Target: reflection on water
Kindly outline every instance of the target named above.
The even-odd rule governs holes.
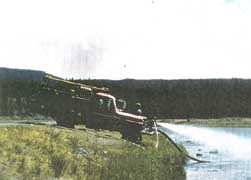
[[[185,168],[187,172],[187,179],[192,180],[198,179],[209,180],[215,179],[220,180],[225,179],[230,180],[241,179],[246,180],[251,179],[251,128],[228,128],[202,127],[198,127],[187,125],[176,125],[165,123],[159,123],[164,129],[175,141],[183,144],[189,152],[189,154],[198,158],[211,161],[210,163],[196,163],[189,161]]]

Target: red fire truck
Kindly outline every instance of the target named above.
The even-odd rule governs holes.
[[[146,117],[141,115],[132,114],[125,111],[127,105],[126,101],[118,99],[109,93],[108,88],[100,88],[93,86],[86,85],[65,80],[49,75],[45,75],[38,92],[35,97],[36,107],[37,111],[39,109],[40,113],[50,116],[55,119],[59,126],[72,127],[77,124],[85,124],[87,127],[97,129],[95,130],[104,129],[118,131],[122,134],[122,138],[136,142],[140,142],[142,137],[141,132],[145,127]]]

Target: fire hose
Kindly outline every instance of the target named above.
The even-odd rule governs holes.
[[[154,124],[157,138],[157,142],[155,146],[156,147],[158,147],[158,132],[159,132],[167,138],[171,143],[180,153],[184,155],[188,158],[197,162],[202,163],[206,163],[211,161],[201,160],[191,156],[187,153],[182,150],[172,139],[169,135],[168,137],[168,134],[163,131],[162,130],[157,128],[155,121],[154,120]]]

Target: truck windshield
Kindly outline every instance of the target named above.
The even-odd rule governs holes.
[[[127,107],[127,105],[126,101],[120,99],[116,101],[117,108],[121,110],[121,111],[125,111]]]

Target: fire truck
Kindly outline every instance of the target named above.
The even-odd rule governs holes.
[[[146,128],[147,117],[140,115],[125,112],[127,104],[126,101],[117,98],[110,94],[108,88],[100,88],[70,81],[65,80],[51,75],[46,75],[43,79],[41,85],[34,98],[35,100],[34,107],[39,113],[47,115],[56,120],[58,126],[71,127],[78,124],[84,124],[86,127],[96,129],[96,130],[105,129],[113,131],[118,131],[122,134],[122,138],[136,142],[140,142],[142,138],[141,131]]]

